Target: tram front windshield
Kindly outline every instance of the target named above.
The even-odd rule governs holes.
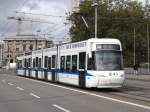
[[[88,69],[93,70],[91,69],[96,70],[122,70],[123,68],[122,59],[122,55],[121,51],[105,50],[101,50],[103,51],[96,51],[92,53],[92,57],[93,58],[89,59],[88,64]]]

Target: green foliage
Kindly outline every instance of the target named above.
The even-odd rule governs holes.
[[[124,54],[124,60],[125,66],[133,66],[133,38],[134,34],[133,32],[135,27],[136,33],[136,58],[137,62],[136,63],[146,62],[147,58],[146,59],[147,53],[146,54],[147,47],[146,26],[149,22],[149,18],[145,18],[145,13],[144,7],[140,2],[128,0],[108,0],[101,0],[98,4],[98,38],[117,38],[122,42]],[[91,7],[92,2],[88,0],[83,0],[80,4],[78,13],[73,13],[70,17],[71,23],[72,21],[72,26],[70,30],[70,34],[73,42],[76,41],[84,40],[95,37],[94,36],[94,27],[95,23],[94,18],[94,9],[95,8]],[[85,26],[81,17],[81,15],[83,15],[87,22],[89,26],[88,30]]]

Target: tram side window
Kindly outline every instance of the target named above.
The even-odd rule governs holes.
[[[20,68],[20,60],[17,60],[17,68]]]
[[[26,59],[26,68],[28,68],[28,59]]]
[[[27,60],[25,58],[24,62],[24,66],[26,69]]]
[[[60,66],[61,64],[61,69],[64,70],[65,68],[65,56],[61,56],[61,61]]]
[[[38,67],[38,57],[36,57],[36,64],[35,62],[36,65],[34,66]]]
[[[77,55],[72,55],[72,69],[73,71],[77,70]]]
[[[31,58],[29,58],[29,67],[31,67]]]
[[[17,61],[17,68],[19,68],[19,63],[20,63],[18,59]]]
[[[30,67],[30,57],[28,60],[28,67]]]
[[[21,68],[22,66],[22,60],[17,60],[17,68]]]
[[[44,61],[44,67],[47,68],[48,66],[48,56],[45,56]]]
[[[21,69],[22,67],[22,59],[19,63],[21,64],[19,65]]]
[[[52,68],[55,68],[56,66],[56,55],[53,55],[52,58]]]
[[[92,52],[92,58],[88,58],[88,64],[87,69],[90,70],[95,70],[95,52]]]
[[[30,57],[28,60],[28,67],[30,67]]]
[[[35,66],[35,57],[33,60],[33,69]]]
[[[40,57],[38,61],[40,61],[38,63],[38,67],[41,68],[41,59]]]
[[[51,68],[51,57],[48,57],[48,68],[52,69]]]
[[[66,56],[66,70],[70,70],[71,62],[71,56]]]
[[[28,59],[26,59],[26,68],[28,68]]]
[[[85,66],[86,54],[85,52],[81,52],[80,54],[79,52],[79,69],[85,69]]]

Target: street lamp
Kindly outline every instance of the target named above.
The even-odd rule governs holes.
[[[136,46],[136,41],[135,43],[136,35],[135,25],[133,31],[134,35],[133,33],[134,37],[134,47],[133,45],[134,49],[134,74],[135,76],[135,72],[136,60],[136,52],[135,54],[136,50],[135,48]]]
[[[150,58],[149,60],[150,56],[150,51],[149,44],[150,46],[149,39],[149,25],[147,23],[147,59],[148,63],[147,68],[148,66],[148,73],[150,70]]]
[[[95,7],[95,38],[97,38],[97,9],[98,3],[96,2],[94,3],[90,6]]]

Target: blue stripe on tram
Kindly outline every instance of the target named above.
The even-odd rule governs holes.
[[[44,73],[44,71],[48,72],[52,72],[53,71],[58,73],[62,73],[67,75],[71,74],[69,75],[78,75],[81,73],[78,71],[74,71],[76,72],[71,71],[67,71],[59,69],[55,69],[41,68],[17,68],[17,70],[26,70],[39,71],[43,71]],[[94,76],[91,74],[86,71],[85,72],[85,76]]]

